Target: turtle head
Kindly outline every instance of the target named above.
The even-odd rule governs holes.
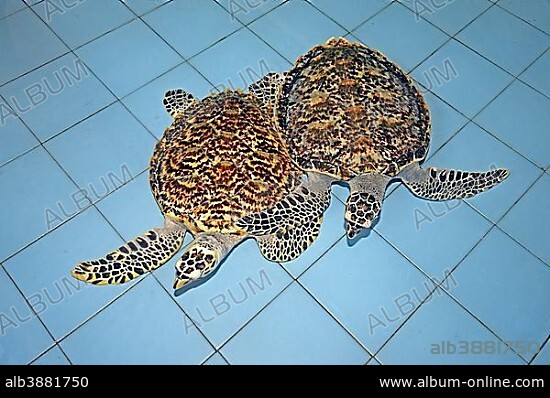
[[[189,247],[176,264],[176,275],[174,283],[174,289],[179,289],[188,284],[205,277],[214,271],[236,243],[235,239],[229,235],[216,233],[199,233],[192,244]]]

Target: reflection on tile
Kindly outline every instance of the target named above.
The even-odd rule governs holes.
[[[48,1],[37,4],[33,8],[47,25],[68,45],[73,49],[90,41],[118,27],[134,18],[134,14],[126,8],[122,2],[118,2],[107,0],[90,1],[68,2],[61,5],[68,5],[65,7],[56,7],[57,4]]]
[[[260,36],[265,41],[272,46],[290,62],[294,62],[298,56],[306,52],[315,45],[323,43],[333,36],[341,36],[345,34],[345,30],[340,27],[312,6],[306,2],[298,1],[292,1],[286,3],[249,25],[250,29]]]
[[[0,312],[2,315],[2,321],[0,325],[0,364],[26,364],[38,355],[54,342],[29,307],[15,286],[6,274],[3,268],[0,268]]]
[[[350,247],[344,238],[299,279],[307,289],[372,352],[376,352],[417,306],[436,286],[431,281],[390,246],[376,233],[373,232]],[[439,281],[446,275],[441,273]]]
[[[221,7],[212,1],[175,1],[167,4],[146,15],[143,20],[148,24],[179,52],[183,57],[187,59],[224,37],[225,37],[243,26]]]
[[[547,238],[550,233],[550,209],[548,205],[548,197],[550,190],[550,176],[545,173],[529,190],[504,218],[498,223],[505,231],[524,245],[536,255],[548,264],[550,263],[550,248],[547,243]]]
[[[492,342],[497,348],[500,341],[481,324],[450,298],[445,294],[434,293],[430,301],[426,302],[381,350],[376,356],[385,364],[525,364],[513,351],[505,352],[504,346],[501,353],[489,354],[477,352],[479,347],[472,345],[476,342]]]
[[[466,200],[494,222],[498,221],[543,172],[530,162],[488,134],[479,127],[473,123],[469,123],[463,130],[454,137],[434,156],[427,161],[425,165],[469,171],[485,171],[495,168],[507,168],[510,172],[510,176],[496,187]]]
[[[424,20],[417,20],[411,11],[399,3],[393,3],[352,33],[366,45],[380,51],[406,71],[408,72],[425,59],[434,51],[449,39],[448,36]],[[389,32],[401,32],[406,30],[407,34],[389,34]]]
[[[550,37],[498,7],[493,7],[482,15],[470,25],[457,35],[457,39],[469,46],[516,76],[535,60],[550,45]]]
[[[66,47],[31,10],[27,8],[8,17],[0,21],[0,36],[2,39],[0,42],[0,53],[4,54],[0,67],[0,85],[21,75],[59,56],[68,51]]]
[[[492,133],[538,165],[545,168],[550,165],[547,149],[550,145],[550,138],[548,134],[548,126],[550,122],[550,115],[548,111],[550,104],[550,100],[519,81],[515,81],[486,108],[474,120]]]
[[[74,364],[201,364],[213,351],[212,347],[195,329],[185,334],[186,317],[150,274],[144,280],[115,302],[60,343]],[[89,345],[98,348],[90,350]]]
[[[176,298],[178,303],[217,347],[226,341],[284,288],[289,284],[291,280],[287,273],[276,263],[267,261],[260,253],[255,240],[249,239],[234,249],[219,267],[218,271],[202,284],[185,292]],[[168,292],[173,292],[174,264],[183,253],[182,251],[169,262],[155,272]],[[185,329],[186,333],[197,328],[188,323]]]
[[[93,201],[103,197],[147,168],[154,148],[155,140],[127,110],[119,102],[112,105],[46,143],[48,149],[80,187],[86,190],[89,198]]]
[[[491,227],[490,223],[474,210],[460,200],[454,200],[442,202],[433,202],[414,197],[404,186],[399,186],[384,203],[380,221],[374,229],[380,233],[429,275],[440,277],[445,269],[452,269],[466,255]]]
[[[498,229],[494,228],[482,242],[467,257],[454,273],[458,286],[450,293],[454,296],[505,341],[524,341],[528,348],[523,357],[529,361],[537,350],[534,346],[541,347],[548,335],[550,328],[550,316],[547,310],[547,305],[550,300],[550,292],[547,288],[550,282],[550,268],[536,258]]]
[[[316,303],[298,284],[294,283],[221,349],[223,355],[233,364],[365,364],[369,357],[368,353],[356,342],[323,310]]]
[[[135,90],[175,66],[182,61],[181,57],[164,42],[140,20],[136,20],[105,35],[78,49],[76,53],[101,80],[120,98]],[[139,43],[139,51],[136,51],[136,43]]]
[[[332,18],[347,29],[351,31],[356,28],[365,21],[379,12],[391,2],[390,0],[373,0],[369,1],[357,0],[348,0],[344,2],[337,2],[330,0],[311,0],[312,5],[313,4],[324,13]]]
[[[428,88],[470,118],[478,113],[491,100],[512,81],[513,77],[495,66],[480,56],[453,39],[447,43],[434,54],[427,59],[412,72],[412,76],[423,85]]]
[[[32,365],[69,365],[70,363],[62,352],[58,345],[56,345],[50,349],[45,353],[41,355],[38,359],[32,362]]]
[[[159,139],[163,134],[166,128],[170,126],[173,121],[172,117],[166,112],[163,102],[165,92],[172,89],[181,88],[191,93],[198,98],[202,98],[208,95],[213,89],[209,82],[187,63],[183,63],[134,92],[124,98],[122,101],[132,113],[137,118]]]
[[[82,60],[77,58],[72,54],[68,54],[0,88],[0,93],[8,102],[10,106],[25,122],[41,141],[45,141],[50,138],[96,112],[114,101],[114,97],[89,70]]]
[[[2,199],[5,206],[0,206],[0,217],[3,221],[3,227],[0,233],[0,240],[2,244],[0,248],[0,259],[4,259],[16,251],[48,231],[52,227],[58,224],[63,215],[59,209],[60,205],[66,213],[73,213],[76,207],[71,200],[71,195],[77,188],[42,147],[38,147],[0,168],[0,185],[2,189]]]
[[[47,235],[6,262],[5,267],[22,291],[57,340],[63,337],[128,288],[131,284],[107,286],[93,286],[77,280],[70,275],[70,270],[79,262],[100,257],[117,247],[122,243],[120,238],[94,208],[90,208]]]
[[[519,76],[520,79],[528,84],[532,87],[538,90],[547,96],[550,96],[550,79],[548,79],[548,70],[550,70],[550,51],[546,51],[546,53],[542,56],[535,62],[524,72]]]

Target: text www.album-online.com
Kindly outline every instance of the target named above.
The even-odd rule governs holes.
[[[419,387],[417,388],[449,387],[494,388],[504,387],[537,388],[544,388],[544,379],[536,379],[520,378],[513,380],[506,378],[495,378],[491,377],[462,379],[458,378],[436,378],[429,375],[424,378],[413,379],[411,378],[379,378],[380,387]]]

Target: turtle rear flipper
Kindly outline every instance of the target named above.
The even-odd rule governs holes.
[[[193,102],[195,101],[193,95],[189,93],[182,89],[174,89],[166,92],[164,96],[163,103],[167,112],[175,119],[179,114],[181,116],[189,106]]]
[[[164,226],[166,227],[152,229],[130,241],[99,259],[82,262],[76,265],[71,272],[72,276],[82,281],[98,285],[115,284],[125,283],[164,264],[178,251],[182,244],[185,236],[185,229],[174,226]]]
[[[369,173],[355,177],[349,181],[351,191],[346,204],[345,216],[346,222],[346,231],[348,239],[353,239],[364,229],[370,228],[374,220],[378,217],[381,207],[386,187],[391,178],[379,173]]]
[[[290,261],[296,258],[306,250],[315,240],[318,236],[320,231],[322,220],[322,216],[316,219],[311,220],[300,226],[290,228],[284,231],[279,231],[274,234],[256,238],[261,252],[267,260],[278,262],[285,262]]]
[[[273,72],[265,75],[265,76],[248,87],[249,92],[254,94],[260,101],[264,108],[271,114],[276,109],[277,97],[277,93],[284,83],[285,75],[279,72]]]
[[[413,163],[401,171],[397,177],[401,179],[406,186],[416,195],[422,198],[433,200],[448,200],[453,199],[468,198],[487,190],[498,184],[507,178],[509,174],[508,170],[504,169],[496,169],[485,172],[472,172],[447,169],[438,169],[434,167],[430,167],[426,169],[421,168],[418,163]]]
[[[330,187],[335,178],[318,173],[308,173],[308,182],[301,184],[274,206],[261,212],[249,215],[238,220],[236,224],[239,228],[243,229],[250,235],[256,237],[270,235],[293,228],[302,226],[311,220],[315,220],[321,217],[330,204]]]

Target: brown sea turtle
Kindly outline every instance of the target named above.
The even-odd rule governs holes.
[[[419,165],[427,156],[430,140],[430,115],[422,94],[407,74],[382,54],[361,44],[351,43],[342,38],[332,38],[323,45],[317,46],[299,58],[287,73],[271,73],[249,87],[264,103],[271,104],[287,141],[290,153],[294,160],[307,173],[309,181],[301,189],[306,188],[307,194],[298,191],[291,194],[288,199],[299,206],[308,199],[308,195],[325,190],[335,181],[347,181],[351,190],[345,213],[347,236],[353,239],[363,228],[369,228],[379,214],[386,187],[392,179],[400,180],[418,197],[433,200],[445,200],[471,197],[496,185],[508,176],[508,170],[500,169],[483,172],[470,172],[430,167],[425,169]],[[281,226],[289,222],[302,222],[292,218],[292,203],[283,212],[273,209],[246,217],[237,224],[253,234],[263,234],[267,229],[259,227],[258,219],[278,217]],[[324,208],[318,206],[307,214],[314,217],[323,213]]]
[[[166,92],[164,104],[174,121],[156,145],[150,164],[150,183],[153,194],[165,218],[165,226],[152,229],[99,259],[80,263],[71,272],[77,279],[99,285],[124,283],[167,262],[181,247],[187,230],[196,237],[176,264],[175,290],[211,273],[236,244],[248,236],[245,230],[236,225],[237,220],[249,214],[260,212],[275,205],[299,183],[301,173],[293,164],[272,112],[252,94],[239,91],[227,91],[209,96],[198,102],[191,94],[179,89]],[[318,235],[321,221],[320,216],[273,234],[255,237],[264,256],[273,261],[287,261],[296,257],[309,246]],[[268,227],[268,220],[259,218],[258,224]],[[324,200],[328,201],[331,194],[327,191]]]

